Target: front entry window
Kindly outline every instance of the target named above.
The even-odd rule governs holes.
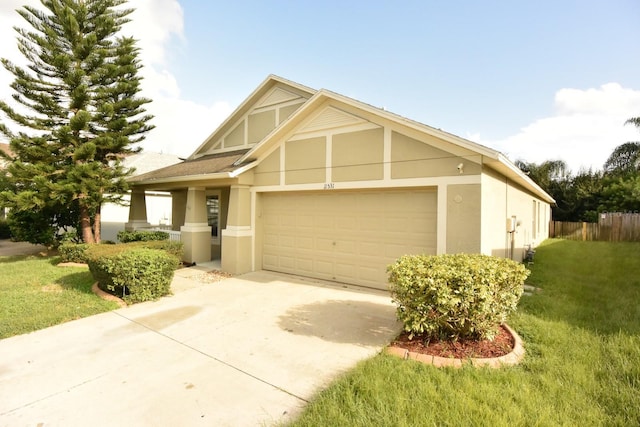
[[[207,217],[207,221],[209,226],[211,226],[211,233],[214,238],[219,236],[219,195],[210,195],[206,197]]]

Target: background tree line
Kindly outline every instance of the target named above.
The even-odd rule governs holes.
[[[607,212],[635,212],[640,211],[640,142],[627,142],[615,148],[603,166],[603,170],[581,170],[574,176],[564,161],[558,160],[549,160],[539,164],[522,161],[516,161],[516,165],[521,169],[556,200],[556,206],[552,207],[553,219],[557,221],[577,221],[598,222],[598,213]],[[628,119],[627,124],[632,124],[640,128],[640,117]]]

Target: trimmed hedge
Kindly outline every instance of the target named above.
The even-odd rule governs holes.
[[[169,233],[161,231],[128,231],[124,230],[117,233],[117,238],[120,243],[125,243],[141,241],[160,241],[169,239]]]
[[[405,331],[409,332],[411,338],[416,335],[423,335],[428,339],[455,339],[459,338],[478,339],[493,339],[499,327],[515,309],[523,291],[524,282],[530,273],[523,265],[507,259],[477,254],[456,254],[450,255],[429,256],[425,255],[404,256],[388,267],[390,287],[393,300],[398,305],[397,312],[398,319],[403,322]]]
[[[129,247],[144,248],[162,250],[175,257],[181,262],[184,252],[184,246],[182,242],[166,240],[159,240],[153,241],[140,241],[124,244]],[[114,245],[107,245],[110,246],[119,246],[119,243]]]
[[[156,249],[130,244],[121,244],[117,245],[91,245],[85,252],[86,257],[91,273],[101,289],[123,297],[128,303],[134,303],[157,299],[170,293],[170,287],[174,272],[180,263],[178,258],[164,250]]]
[[[82,243],[82,244],[67,242],[61,244],[58,248],[61,258],[61,262],[67,262],[86,263],[85,252],[90,245]]]
[[[110,254],[113,251],[120,251],[125,244],[115,244],[109,241],[106,241],[99,245],[93,245],[81,243],[64,242],[58,249],[61,256],[61,262],[70,262],[87,263],[85,252],[89,247],[94,246],[101,248],[105,246],[110,247],[118,247],[115,249],[95,249],[100,253]],[[132,248],[145,248],[162,250],[175,257],[180,261],[183,256],[183,244],[180,242],[164,240],[158,241],[142,241],[127,243],[125,247]]]

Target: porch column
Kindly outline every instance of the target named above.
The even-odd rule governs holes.
[[[185,214],[187,202],[187,190],[181,190],[179,191],[171,191],[172,201],[172,230],[176,231],[180,231],[180,227],[185,224]]]
[[[241,274],[251,271],[252,267],[252,241],[253,231],[251,227],[251,199],[250,186],[246,185],[231,185],[230,192],[228,214],[226,228],[221,232],[222,239],[221,246],[221,267],[223,271],[233,274]]]
[[[188,262],[209,262],[211,259],[211,227],[207,224],[206,201],[205,189],[200,187],[188,187],[187,194],[184,225],[180,226],[181,236],[181,240],[184,245],[184,260]]]
[[[129,214],[129,220],[125,225],[125,230],[130,231],[143,228],[147,228],[151,226],[147,219],[145,191],[141,189],[133,188],[131,194]]]

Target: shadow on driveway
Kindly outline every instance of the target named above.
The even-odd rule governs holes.
[[[389,323],[387,319],[394,317],[395,311],[393,307],[366,301],[348,300],[330,300],[321,302],[301,305],[292,307],[279,317],[278,325],[284,330],[297,335],[313,336],[336,343],[346,343],[367,346],[379,345],[397,330],[384,325]]]

